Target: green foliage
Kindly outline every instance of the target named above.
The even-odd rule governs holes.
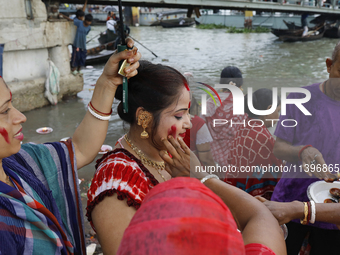
[[[271,29],[270,28],[258,26],[259,27],[256,27],[254,31],[256,32],[254,33],[266,33],[271,32]]]
[[[270,28],[262,27],[261,26],[254,28],[250,29],[248,28],[244,28],[228,27],[223,25],[209,24],[199,24],[201,25],[197,25],[196,28],[203,29],[226,29],[226,33],[267,33],[271,31]]]
[[[203,29],[222,29],[229,28],[225,26],[220,24],[219,25],[213,24],[199,24],[201,25],[197,25],[196,28]]]
[[[227,33],[249,33],[249,29],[245,28],[238,28],[234,27],[231,27],[227,28],[226,34]]]
[[[227,33],[267,33],[271,31],[269,28],[263,27],[258,27],[250,29],[251,28],[241,28],[229,27],[226,32]]]

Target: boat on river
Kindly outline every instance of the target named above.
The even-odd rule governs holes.
[[[107,61],[115,51],[115,46],[114,48],[115,41],[113,41],[102,45],[91,48],[87,50],[87,54],[86,58],[85,65],[92,65],[99,64],[107,62]]]
[[[276,36],[278,37],[286,35],[293,35],[295,34],[297,30],[281,29],[273,29],[272,27],[271,32],[272,33]]]
[[[303,29],[297,30],[287,30],[290,31],[289,33],[285,34],[279,36],[279,40],[286,42],[307,41],[311,41],[320,39],[323,37],[326,30],[326,28],[324,24],[321,25],[316,27],[311,30],[308,31],[307,35],[303,36],[302,35],[304,30]]]
[[[195,19],[196,18],[179,18],[177,19],[161,20],[160,23],[163,28],[167,28],[182,27],[188,27],[192,26],[196,24]]]
[[[272,33],[277,36],[280,40],[287,41],[304,41],[317,40],[323,37],[336,38],[340,38],[340,21],[337,16],[326,14],[328,15],[321,15],[317,17],[310,21],[310,23],[315,24],[315,27],[308,27],[309,33],[307,37],[300,38],[303,32],[302,26],[297,25],[293,22],[283,20],[288,29],[272,29]]]
[[[118,36],[118,34],[116,34],[111,31],[107,29],[106,31],[100,33],[98,40],[101,45],[106,44],[110,42],[115,41]]]

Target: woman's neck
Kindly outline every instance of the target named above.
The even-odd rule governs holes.
[[[7,176],[3,168],[2,161],[2,159],[0,159],[0,181],[4,182],[5,183],[6,183],[7,177]]]
[[[4,171],[2,163],[2,159],[0,159],[0,179],[4,176],[6,175]]]
[[[131,128],[127,135],[128,137],[135,146],[139,149],[150,159],[156,161],[163,161],[159,154],[159,149],[156,148],[152,142],[150,135],[149,138],[145,139],[143,139],[140,137],[141,131],[137,128],[138,129],[133,129]]]

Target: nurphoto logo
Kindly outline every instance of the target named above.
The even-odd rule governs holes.
[[[281,87],[281,115],[286,115],[286,106],[289,104],[295,105],[305,116],[311,116],[311,113],[302,105],[308,102],[311,98],[311,92],[304,88],[294,87]],[[233,115],[245,115],[244,108],[244,95],[242,91],[239,87],[233,85],[227,84],[215,84],[215,88],[203,83],[199,83],[206,86],[213,91],[213,92],[219,100],[220,104],[222,104],[220,97],[215,89],[228,89],[233,96]],[[266,110],[259,110],[254,108],[253,103],[252,96],[248,96],[247,104],[250,111],[254,114],[258,116],[263,116],[271,114],[277,109],[278,103],[278,88],[274,87],[272,88],[273,98],[273,102],[271,108]],[[208,93],[206,94],[201,94],[201,114],[206,116],[207,110],[207,94],[209,94],[217,106],[216,101],[214,97],[210,92],[205,89],[201,89]],[[230,124],[231,128],[234,125],[246,125],[245,120],[242,122],[232,122],[232,120],[222,119],[213,119],[213,126]],[[297,126],[298,122],[293,119],[283,119],[280,124],[285,127],[293,127]],[[287,98],[287,94],[292,92],[305,94],[304,98],[293,99]],[[266,119],[266,121],[272,121],[272,127],[279,119]],[[253,91],[254,90],[250,87],[247,88],[248,95],[252,95]],[[251,124],[252,120],[249,120],[248,126],[252,126]],[[263,120],[261,125],[264,125]]]

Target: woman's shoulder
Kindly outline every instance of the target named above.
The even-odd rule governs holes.
[[[121,169],[124,170],[122,169],[128,170],[132,172],[142,172],[148,177],[151,179],[154,179],[153,175],[151,175],[149,171],[142,163],[142,162],[131,153],[127,150],[123,148],[116,148],[116,149],[103,155],[103,157],[97,160],[96,165],[96,173],[105,167],[118,165],[122,165]]]
[[[116,193],[119,200],[127,199],[128,206],[134,206],[137,210],[146,195],[158,182],[145,166],[135,156],[125,149],[119,148],[105,154],[102,158],[97,161],[96,171],[87,195],[88,199],[87,215],[90,217],[92,209],[107,196],[111,196]]]
[[[131,153],[127,150],[123,148],[117,148],[112,151],[104,154],[102,158],[98,159],[95,166],[96,170],[95,177],[100,171],[102,176],[104,171],[116,172],[114,173],[123,172],[126,174],[137,174],[144,177],[144,176],[152,182],[155,186],[158,182],[154,177],[138,158],[137,158]]]
[[[149,189],[158,184],[158,182],[155,178],[143,164],[140,160],[135,157],[135,156],[125,149],[119,148],[105,154],[102,158],[97,161],[95,174],[90,188],[88,197],[90,200],[100,193],[108,189],[114,189],[119,191],[131,193],[135,188],[139,190],[143,193],[147,193]],[[133,196],[136,194],[130,194]]]

